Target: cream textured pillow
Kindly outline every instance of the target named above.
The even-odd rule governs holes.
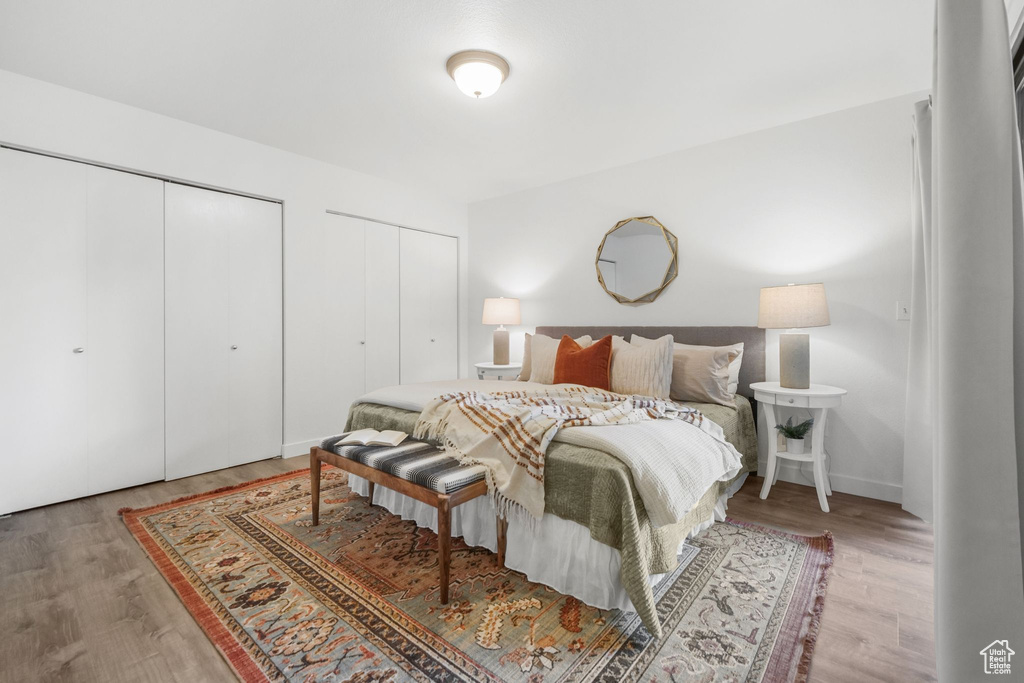
[[[672,400],[716,403],[735,408],[735,392],[730,392],[730,366],[743,352],[733,346],[725,347],[713,347],[689,345],[674,343],[672,380],[670,393]],[[641,346],[656,343],[634,334],[631,339],[633,344]]]
[[[554,369],[558,346],[561,339],[554,339],[544,334],[533,334],[530,343],[530,359],[531,373],[528,378],[524,374],[520,375],[528,381],[545,384],[552,384],[554,380]],[[591,346],[592,339],[588,334],[575,340],[581,347]]]
[[[673,336],[668,335],[642,345],[633,345],[618,336],[613,337],[611,364],[611,388],[613,392],[631,395],[648,396],[663,399],[669,399],[673,373]]]
[[[531,353],[531,339],[533,335],[525,333],[523,360],[522,361],[520,373],[518,377],[519,381],[528,381],[532,370]]]

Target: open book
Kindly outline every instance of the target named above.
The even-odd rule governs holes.
[[[374,429],[363,429],[352,432],[340,441],[340,445],[365,445],[396,446],[406,439],[408,434],[401,431],[392,430],[378,431]]]

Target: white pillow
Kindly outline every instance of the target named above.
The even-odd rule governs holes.
[[[521,365],[520,373],[517,379],[520,381],[528,381],[532,370],[531,345],[531,339],[533,335],[526,333],[524,340],[524,346],[523,359]]]
[[[673,337],[668,334],[657,340],[641,345],[632,345],[621,336],[613,336],[611,364],[611,388],[613,392],[631,395],[648,396],[663,399],[669,398],[672,381],[673,363]]]
[[[530,357],[531,373],[527,381],[545,384],[552,384],[554,380],[554,369],[558,346],[561,340],[541,334],[534,334],[530,340]],[[587,335],[574,340],[582,347],[589,347],[592,343],[592,338]]]
[[[738,381],[744,348],[744,343],[738,343],[733,345],[718,347],[695,345],[690,345],[677,343],[675,346],[682,349],[696,349],[700,350],[715,349],[737,351],[737,356],[729,363],[727,392],[731,394],[736,394],[738,389]],[[636,344],[651,341],[634,333],[631,338],[631,343]]]

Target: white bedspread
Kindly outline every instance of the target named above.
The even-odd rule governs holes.
[[[727,481],[737,474],[742,466],[740,453],[724,439],[721,428],[708,419],[702,429],[684,421],[665,419],[622,425],[574,427],[560,430],[553,440],[603,451],[614,456],[628,466],[652,524],[658,526],[676,523],[683,518],[716,481]],[[430,400],[444,393],[471,390],[491,392],[551,388],[546,385],[524,382],[510,383],[498,380],[470,380],[466,379],[387,387],[365,394],[359,402],[380,404],[420,412]]]

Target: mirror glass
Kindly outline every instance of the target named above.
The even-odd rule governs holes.
[[[622,303],[648,303],[654,301],[661,292],[677,275],[677,242],[675,236],[653,217],[639,217],[622,220],[607,233],[599,246],[596,267],[599,281],[609,295]]]

